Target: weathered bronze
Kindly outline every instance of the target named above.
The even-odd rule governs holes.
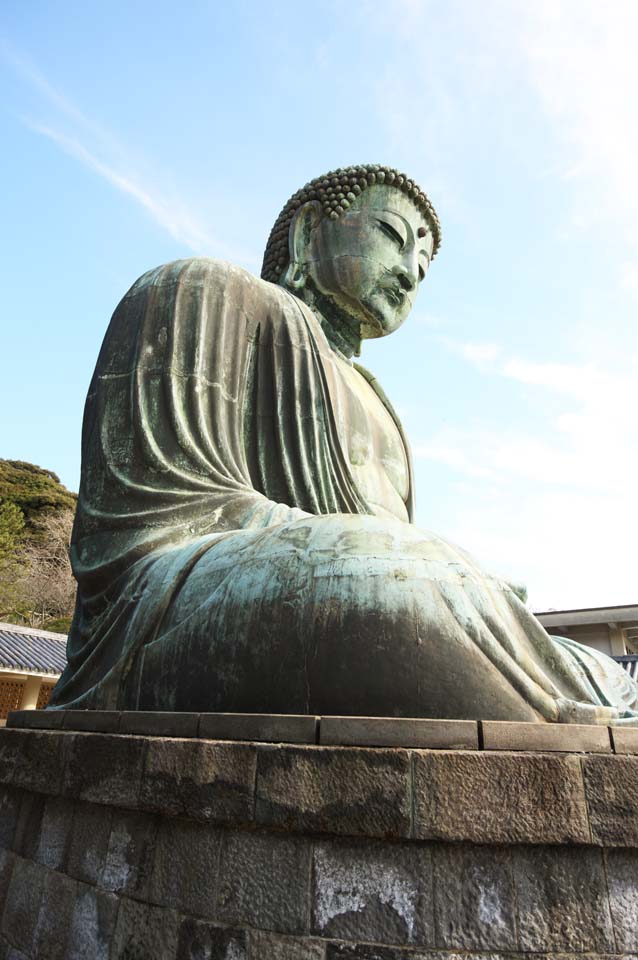
[[[396,414],[373,376],[353,361],[365,338],[386,336],[404,323],[441,239],[438,220],[427,197],[412,181],[387,167],[351,167],[312,181],[290,199],[272,230],[261,280],[236,267],[207,259],[180,260],[147,273],[128,291],[110,322],[90,388],[84,416],[82,480],[71,553],[79,592],[68,648],[69,663],[51,702],[57,707],[335,714],[608,723],[636,723],[638,687],[610,658],[565,639],[550,637],[505,582],[482,571],[467,553],[413,524],[413,483],[408,444]]]

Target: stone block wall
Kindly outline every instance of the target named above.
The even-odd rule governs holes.
[[[531,955],[539,959],[638,956],[638,756],[624,755],[282,745],[83,732],[8,728],[0,732],[0,953],[7,960],[416,960],[500,960]]]

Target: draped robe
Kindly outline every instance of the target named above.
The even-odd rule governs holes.
[[[413,527],[413,485],[408,445],[397,417],[372,375],[357,367],[373,404],[387,416],[405,453],[408,474],[407,497],[394,518],[369,501],[357,481],[344,439],[350,425],[339,423],[334,384],[347,391],[342,365],[311,309],[290,293],[223,262],[198,259],[170,263],[141,277],[118,305],[104,340],[86,402],[82,444],[82,476],[71,551],[78,592],[66,668],[52,696],[52,707],[327,713],[633,723],[638,703],[638,688],[612,660],[570,641],[550,637],[504,582],[483,572],[467,554],[436,535]]]

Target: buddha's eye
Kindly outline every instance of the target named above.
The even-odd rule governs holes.
[[[397,243],[399,250],[403,249],[405,243],[404,239],[398,231],[388,223],[382,220],[377,220],[377,222],[382,231],[392,240]]]

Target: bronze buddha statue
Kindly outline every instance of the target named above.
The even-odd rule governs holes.
[[[612,659],[563,638],[551,638],[505,582],[484,572],[463,550],[413,525],[413,481],[409,450],[400,422],[375,378],[353,360],[365,339],[389,335],[404,322],[440,243],[440,223],[429,200],[415,183],[389,167],[366,165],[338,170],[307,184],[288,201],[269,236],[261,280],[233,265],[207,259],[180,260],[147,273],[127,292],[110,322],[90,388],[84,415],[81,486],[71,551],[79,595],[68,648],[69,662],[51,700],[54,707],[367,715],[606,723],[637,723],[638,687]]]

